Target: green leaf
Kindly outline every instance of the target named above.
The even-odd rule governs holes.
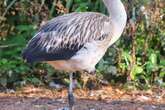
[[[135,80],[136,76],[139,74],[143,74],[143,68],[141,67],[142,66],[134,65],[131,71],[131,75],[130,73],[131,79]]]
[[[149,56],[149,58],[150,62],[155,65],[157,64],[157,54],[153,53]]]
[[[130,56],[129,52],[123,52],[122,55],[122,57],[125,61],[127,66],[129,66],[130,63],[132,59],[131,58],[131,54]]]
[[[165,71],[161,71],[163,72],[160,72],[159,76],[162,78],[165,77]]]
[[[67,0],[66,7],[69,11],[70,9],[73,4],[73,0]]]
[[[153,63],[149,62],[146,63],[146,68],[148,72],[151,72],[154,67]]]
[[[4,65],[8,62],[7,59],[3,59],[2,58],[1,63]]]
[[[87,11],[88,7],[88,3],[81,3],[77,9],[76,8],[76,12],[82,12]]]
[[[143,72],[143,68],[139,66],[135,66],[134,72],[138,74]]]
[[[165,60],[160,60],[160,64],[161,66],[165,66]]]
[[[41,84],[41,80],[37,79],[39,78],[34,77],[33,78],[29,78],[28,81],[34,84]]]

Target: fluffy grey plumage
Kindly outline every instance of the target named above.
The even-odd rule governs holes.
[[[104,55],[108,47],[114,43],[121,35],[126,24],[127,17],[126,12],[122,3],[120,0],[103,0],[110,14],[110,17],[104,15],[99,13],[92,12],[72,13],[57,17],[51,20],[46,24],[42,27],[40,29],[36,34],[29,42],[27,46],[23,52],[23,58],[27,60],[27,62],[31,62],[40,61],[48,63],[54,67],[59,70],[63,70],[68,72],[81,71],[86,71],[90,72],[95,70],[95,66]]]
[[[106,28],[109,28],[110,21],[109,17],[106,16],[102,14],[92,12],[78,13],[74,13],[68,14],[61,16],[55,18],[51,20],[46,24],[42,27],[40,29],[36,34],[29,42],[26,48],[23,52],[23,56],[28,62],[41,61],[46,61],[63,60],[67,60],[74,56],[81,48],[86,48],[88,47],[84,47],[86,43],[89,43],[95,41],[101,41],[107,38],[110,33],[111,30]]]

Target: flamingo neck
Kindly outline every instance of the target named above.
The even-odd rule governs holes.
[[[104,3],[107,8],[110,15],[110,18],[115,25],[117,25],[119,30],[122,31],[123,31],[124,28],[126,24],[127,16],[123,3],[122,4],[121,0],[103,0]]]
[[[127,17],[127,16],[124,6],[120,0],[103,0],[107,8],[110,15],[110,19],[112,24],[113,24],[113,36],[109,41],[109,46],[110,46],[117,41],[120,37],[126,25]]]

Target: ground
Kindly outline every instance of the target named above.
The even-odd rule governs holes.
[[[79,89],[75,90],[74,92],[77,99],[76,100],[75,110],[165,110],[165,91],[164,89],[156,88],[151,89],[153,90],[143,91],[136,90],[132,91],[127,91],[123,89],[109,86],[105,87],[102,87],[96,90],[91,91]],[[60,110],[60,108],[68,106],[67,105],[67,97],[66,95],[67,91],[66,89],[60,90],[52,90],[48,88],[42,87],[38,87],[28,86],[14,92],[12,93],[0,93],[0,110]]]

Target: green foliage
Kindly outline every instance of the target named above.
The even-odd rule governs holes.
[[[160,86],[165,87],[165,25],[165,5],[164,1],[152,0],[136,0],[128,2],[130,0],[123,0],[127,8],[128,16],[128,25],[124,33],[119,41],[109,49],[104,57],[97,66],[97,71],[98,75],[106,79],[110,82],[115,82],[123,80],[127,77],[127,79],[131,80],[136,87],[144,88],[148,88],[151,84],[156,84]],[[54,16],[62,15],[64,13],[76,11],[78,12],[91,11],[100,12],[108,15],[107,11],[102,1],[102,0],[48,0],[39,0],[35,1],[23,0],[15,1],[17,0],[5,0],[0,3],[2,7],[0,10],[0,52],[0,85],[6,87],[12,84],[13,86],[18,85],[23,85],[27,83],[32,83],[38,85],[40,85],[46,82],[42,74],[49,73],[48,76],[50,76],[55,72],[57,77],[59,75],[48,66],[40,64],[33,66],[33,69],[26,63],[22,60],[21,53],[30,38],[31,38],[42,23],[42,21],[46,21]],[[135,22],[136,29],[136,33],[133,33],[131,30],[130,20]],[[146,7],[145,10],[141,10],[142,6]]]
[[[17,86],[20,85],[25,84],[26,81],[28,81],[28,79],[26,80],[24,80],[24,77],[27,77],[29,73],[31,70],[29,66],[25,63],[23,61],[21,55],[21,53],[27,42],[26,36],[32,36],[35,31],[34,28],[34,26],[30,25],[25,25],[21,24],[23,25],[17,25],[15,28],[15,30],[17,34],[11,35],[6,38],[6,40],[1,40],[0,45],[1,45],[0,52],[1,52],[0,57],[1,61],[0,59],[0,85],[5,87],[5,86],[9,85],[8,84],[12,86],[17,85]],[[32,82],[31,80],[30,82]]]

